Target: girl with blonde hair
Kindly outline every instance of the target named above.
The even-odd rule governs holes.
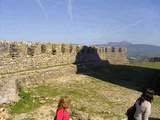
[[[64,96],[60,98],[57,108],[55,120],[69,120],[70,118],[69,107],[71,102],[71,98],[68,96]]]

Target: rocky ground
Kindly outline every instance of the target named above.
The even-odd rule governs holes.
[[[52,80],[47,84],[39,86],[35,86],[34,88],[25,90],[26,93],[30,93],[30,97],[25,97],[28,95],[23,95],[23,99],[19,102],[8,106],[8,104],[2,107],[8,109],[3,110],[1,106],[0,116],[5,115],[0,120],[6,120],[4,119],[13,120],[53,120],[55,113],[57,104],[60,96],[67,95],[71,96],[72,100],[71,108],[71,112],[72,120],[121,120],[126,119],[125,114],[127,108],[133,104],[135,100],[139,97],[141,93],[137,91],[120,86],[91,77],[84,75],[77,74],[73,74],[65,77],[61,77],[56,80]],[[156,96],[155,95],[155,99],[153,103],[152,116],[154,118],[160,118],[160,97]]]

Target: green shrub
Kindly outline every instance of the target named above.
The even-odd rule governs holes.
[[[13,104],[10,105],[11,113],[13,114],[17,114],[29,112],[39,107],[40,105],[39,100],[35,98],[32,97],[30,93],[23,90],[22,90],[19,95],[21,99],[20,99],[17,103]]]

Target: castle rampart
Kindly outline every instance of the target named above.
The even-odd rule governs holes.
[[[66,75],[67,73],[71,73],[76,72],[76,65],[72,65],[75,64],[92,63],[96,64],[101,61],[107,61],[112,64],[123,64],[127,62],[127,49],[125,48],[116,48],[110,47],[104,48],[100,48],[93,46],[87,46],[67,44],[62,44],[40,43],[34,43],[12,42],[0,42],[0,104],[2,103],[16,100],[17,88],[17,87],[20,82],[22,86],[24,86],[33,85],[39,83],[47,82],[47,79],[54,78],[58,77],[56,76]],[[72,67],[65,67],[65,65],[69,65]],[[56,66],[60,66],[57,69]]]
[[[53,44],[49,43],[43,44],[37,43],[29,44],[13,42],[12,43],[8,43],[2,42],[4,43],[0,43],[4,45],[6,49],[2,51],[1,50],[0,63],[0,74],[12,73],[17,72],[29,70],[55,66],[59,65],[70,64],[75,63],[77,55],[80,51],[82,55],[82,59],[83,57],[83,53],[85,57],[85,59],[84,59],[79,60],[79,62],[87,62],[94,60],[96,61],[97,58],[94,58],[96,51],[101,60],[107,60],[110,62],[108,63],[117,64],[122,64],[127,62],[127,49],[125,48],[114,48],[112,47],[104,48],[90,47],[77,45],[65,44]],[[5,54],[2,53],[5,52]]]

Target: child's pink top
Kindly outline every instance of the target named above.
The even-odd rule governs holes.
[[[60,109],[58,109],[56,113],[56,120],[69,120],[70,119],[70,115],[68,111],[66,111],[62,108]]]

